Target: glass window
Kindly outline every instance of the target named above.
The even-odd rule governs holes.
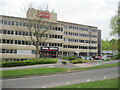
[[[14,31],[11,31],[12,36],[14,33]]]
[[[9,53],[9,50],[6,50],[6,53]]]
[[[2,34],[3,30],[0,30],[0,34]]]
[[[18,35],[18,31],[17,32],[16,30],[15,35]]]
[[[17,50],[15,48],[14,53],[17,53]]]
[[[2,49],[2,53],[5,53],[5,49]]]
[[[9,30],[8,30],[7,34],[11,34]]]
[[[11,43],[10,42],[10,40],[7,40],[7,44]]]
[[[5,20],[4,19],[4,24],[7,25],[7,21]]]
[[[13,53],[13,50],[11,48],[10,53]]]
[[[6,34],[7,31],[5,30],[3,30],[3,34]]]

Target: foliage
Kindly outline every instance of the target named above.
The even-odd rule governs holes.
[[[2,63],[2,67],[8,67],[21,66],[33,65],[38,64],[46,64],[57,63],[57,59],[53,58],[49,59],[45,59],[42,58],[38,59],[34,59],[21,61],[9,61],[7,62],[3,61]]]
[[[65,65],[66,64],[68,63],[65,61],[61,61],[61,63]]]
[[[77,60],[72,60],[69,62],[75,64],[80,63],[84,63],[85,61],[86,60],[79,59]]]
[[[77,58],[74,56],[70,56],[68,57],[62,57],[62,59],[71,60],[75,60]]]
[[[61,59],[69,60],[68,59],[70,58],[68,57],[63,56]]]
[[[114,60],[119,59],[120,59],[120,54],[119,53],[117,54],[111,58]]]
[[[116,51],[118,48],[118,40],[116,39],[112,39],[110,40],[102,40],[101,45],[102,50],[109,50]]]
[[[110,24],[110,26],[112,30],[112,33],[111,31],[110,35],[114,35],[118,33],[118,15],[116,13],[116,15],[112,17]]]

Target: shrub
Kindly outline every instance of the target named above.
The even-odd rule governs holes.
[[[78,63],[78,60],[73,60],[72,63],[74,64]]]
[[[69,57],[62,57],[61,59],[69,60]]]
[[[65,61],[61,61],[61,63],[65,65],[67,62]]]
[[[120,54],[116,54],[116,55],[112,57],[113,60],[120,59]]]
[[[54,59],[45,59],[41,58],[39,59],[33,59],[21,61],[10,61],[6,62],[4,61],[0,64],[2,64],[2,67],[8,67],[21,66],[33,65],[38,64],[46,64],[57,63],[57,59],[53,58]]]
[[[73,60],[77,59],[73,56],[69,56],[69,58],[68,56],[69,60]]]
[[[69,62],[75,64],[78,63],[86,63],[88,61],[86,60],[79,59],[77,60],[72,60]]]

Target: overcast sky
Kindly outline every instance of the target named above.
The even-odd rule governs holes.
[[[109,34],[111,30],[109,25],[111,17],[112,17],[116,14],[118,7],[118,1],[120,0],[0,0],[0,9],[3,9],[1,10],[0,11],[0,15],[5,15],[19,17],[25,17],[24,10],[31,2],[33,3],[33,7],[37,8],[38,6],[44,9],[47,5],[48,4],[49,11],[53,11],[51,10],[54,9],[54,12],[57,13],[57,19],[61,21],[71,22],[81,24],[87,25],[96,26],[101,30],[102,30],[102,39],[104,39],[104,40],[108,38],[109,39],[114,38],[109,35]]]

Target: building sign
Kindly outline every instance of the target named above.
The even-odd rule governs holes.
[[[38,12],[38,16],[41,17],[48,18],[49,20],[50,14],[50,13]]]
[[[58,51],[58,47],[41,47],[41,51]]]

